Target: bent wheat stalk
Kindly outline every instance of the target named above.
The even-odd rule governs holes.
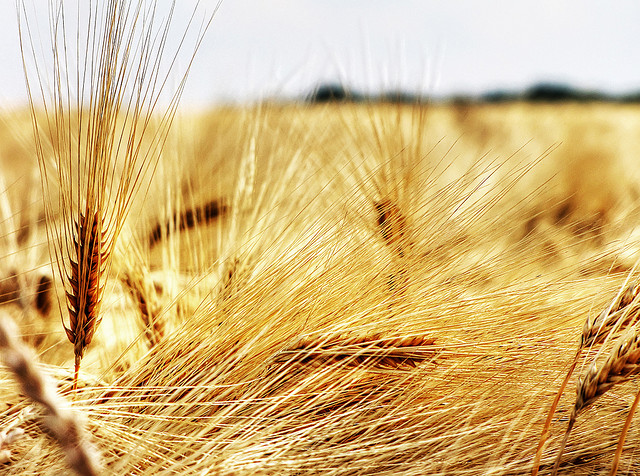
[[[35,356],[17,337],[17,328],[8,316],[0,313],[0,352],[7,367],[12,371],[24,394],[43,407],[46,415],[43,419],[43,423],[63,449],[69,466],[78,474],[84,476],[93,476],[101,474],[99,455],[89,442],[84,430],[76,415],[68,409],[68,403],[56,393],[55,386],[49,383],[38,367]]]
[[[167,106],[162,108],[160,99],[166,92],[169,74],[189,39],[184,32],[174,53],[166,51],[176,2],[172,2],[164,13],[154,1],[109,0],[102,2],[75,2],[73,13],[67,14],[67,2],[49,0],[50,37],[42,40],[30,27],[30,12],[22,0],[19,4],[19,24],[22,55],[45,204],[48,240],[55,274],[64,285],[68,311],[68,325],[64,325],[68,337],[74,346],[75,362],[75,388],[81,360],[100,322],[100,305],[110,267],[113,250],[136,193],[155,168],[178,104],[193,57],[211,20],[203,22],[193,41],[193,53]],[[195,17],[196,10],[186,26],[188,32]],[[78,19],[75,28],[69,19]]]

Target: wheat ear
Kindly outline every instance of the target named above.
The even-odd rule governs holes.
[[[563,452],[570,433],[578,415],[614,386],[627,381],[640,372],[640,336],[637,332],[631,331],[621,338],[602,366],[598,367],[595,363],[590,367],[585,376],[578,384],[576,401],[572,410],[568,427],[556,461],[554,467],[553,475],[557,474]]]
[[[634,302],[636,297],[640,291],[640,286],[636,285],[630,285],[618,296],[594,319],[587,319],[584,324],[579,348],[583,349],[589,346],[602,343],[611,332],[617,330],[621,330],[626,326],[632,323],[637,317],[639,309],[637,305],[630,307]]]
[[[43,423],[63,449],[69,466],[78,474],[84,476],[94,476],[100,474],[100,466],[99,459],[95,450],[88,441],[82,426],[66,401],[56,393],[55,386],[50,384],[39,369],[35,357],[30,350],[16,338],[17,328],[7,315],[0,315],[0,349],[5,364],[12,371],[24,394],[43,407],[46,414]]]
[[[102,237],[102,222],[100,218],[100,213],[96,210],[91,220],[87,220],[89,213],[81,214],[74,240],[74,247],[76,254],[76,259],[70,258],[71,277],[69,277],[70,289],[66,291],[69,315],[69,326],[64,326],[67,336],[74,346],[75,362],[73,389],[77,388],[78,375],[81,361],[87,347],[91,342],[96,328],[100,322],[99,312],[104,285],[105,262],[108,257],[109,250],[104,247]]]
[[[160,313],[161,308],[158,302],[153,284],[148,276],[147,271],[143,266],[137,265],[123,274],[122,281],[137,305],[144,328],[145,335],[151,348],[156,345],[163,339],[165,330],[164,322],[161,318]]]
[[[399,257],[403,257],[406,251],[407,245],[406,241],[407,227],[407,220],[396,203],[389,199],[384,199],[373,203],[376,214],[378,229],[387,246],[395,252]]]
[[[587,318],[583,327],[581,338],[576,354],[562,383],[550,407],[538,445],[533,465],[532,476],[537,476],[544,446],[550,434],[549,430],[553,416],[570,378],[576,366],[583,349],[590,346],[602,343],[613,330],[620,329],[631,322],[636,316],[633,310],[625,309],[633,303],[640,289],[637,285],[630,285],[620,294],[594,319]]]
[[[399,338],[384,338],[378,335],[364,337],[340,337],[328,340],[316,339],[307,339],[300,341],[292,347],[283,350],[274,356],[274,362],[287,363],[297,363],[305,365],[314,365],[341,362],[355,366],[366,365],[371,368],[396,369],[410,369],[415,367],[421,362],[433,359],[441,349],[435,347],[436,339],[419,336]]]
[[[577,397],[573,411],[577,415],[614,386],[627,381],[640,371],[640,335],[636,332],[630,332],[627,336],[623,337],[613,350],[602,366],[598,367],[595,363],[591,366],[586,375],[580,382],[577,391]]]
[[[148,242],[151,247],[155,246],[164,236],[168,236],[173,230],[180,231],[196,228],[195,227],[213,222],[228,213],[229,207],[224,201],[214,199],[201,205],[186,209],[179,213],[175,212],[172,218],[164,223],[159,223],[154,227],[149,235]]]

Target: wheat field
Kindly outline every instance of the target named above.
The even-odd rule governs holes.
[[[640,474],[640,423],[631,421],[623,441],[619,439],[628,416],[635,410],[637,357],[638,201],[640,193],[635,153],[640,147],[640,110],[636,105],[594,104],[283,104],[267,102],[258,105],[215,108],[204,114],[178,110],[175,117],[150,115],[138,144],[159,153],[118,196],[128,200],[112,202],[98,193],[77,202],[63,198],[83,182],[63,175],[43,186],[48,161],[60,160],[68,139],[38,143],[31,129],[45,110],[4,111],[0,131],[0,302],[3,321],[0,338],[5,365],[0,371],[0,473],[10,475],[77,474],[435,474],[450,475],[529,474],[536,471],[536,451],[541,443],[540,474],[572,474],[609,474],[620,441],[619,473]],[[112,126],[129,138],[144,115],[124,118],[116,109]],[[561,395],[544,442],[541,438],[554,396]],[[128,170],[116,161],[112,178]],[[569,421],[576,421],[560,455]]]

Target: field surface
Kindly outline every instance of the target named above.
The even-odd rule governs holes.
[[[558,474],[609,474],[621,432],[637,393],[637,289],[639,248],[640,108],[631,104],[457,104],[414,105],[347,103],[319,105],[266,104],[176,116],[157,165],[145,172],[115,247],[103,290],[100,323],[82,361],[77,388],[73,389],[74,351],[60,320],[69,323],[65,292],[53,261],[44,216],[60,214],[59,201],[43,195],[29,112],[4,112],[0,126],[0,312],[16,323],[12,339],[34,350],[30,356],[68,406],[65,418],[76,421],[105,474],[158,475],[181,474],[331,474],[530,475],[548,411],[575,357],[576,365],[558,403],[541,456],[539,474],[550,474],[575,406],[577,417],[558,466]],[[66,474],[71,454],[42,423],[47,408],[33,402],[10,371],[0,370],[0,474]],[[617,473],[640,474],[640,420],[630,422]]]

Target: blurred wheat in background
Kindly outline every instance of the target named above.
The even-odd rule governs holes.
[[[23,56],[31,108],[3,114],[0,130],[0,257],[0,347],[5,365],[0,372],[0,467],[3,474],[130,474],[138,475],[199,474],[598,474],[639,472],[640,425],[632,419],[637,402],[638,346],[638,179],[635,164],[640,141],[640,111],[635,105],[592,102],[551,104],[516,101],[494,103],[385,101],[271,102],[178,115],[178,100],[212,14],[197,5],[187,24],[173,22],[175,3],[166,9],[151,1],[110,0],[103,2],[49,2],[49,29],[32,22],[32,5],[18,2]]]

